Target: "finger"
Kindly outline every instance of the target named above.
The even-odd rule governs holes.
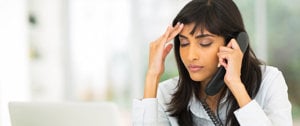
[[[235,50],[241,50],[240,47],[237,42],[236,39],[231,39],[228,45],[228,47],[229,47]]]
[[[240,46],[236,40],[237,39],[233,39],[232,42],[232,48],[239,50],[241,50],[240,47]]]
[[[178,33],[177,33],[176,35],[174,35],[174,37],[172,37],[172,40],[181,31],[178,31],[178,28],[180,28],[180,23],[179,22],[176,24],[174,28],[172,26],[168,26],[164,34],[158,40],[155,41],[158,42],[161,48],[165,47],[166,44],[171,40],[171,39],[167,39],[170,38],[171,31],[174,34],[174,31],[178,31]],[[181,29],[182,29],[182,28]]]
[[[233,49],[228,47],[222,46],[220,47],[219,48],[219,52],[232,52],[233,50]]]
[[[180,22],[177,22],[175,26],[171,27],[171,31],[175,31],[173,30],[177,28],[180,26]]]
[[[220,66],[218,67],[222,66],[226,69],[227,68],[227,64],[224,60],[223,62],[219,62]]]
[[[165,48],[163,54],[163,61],[165,58],[169,53],[173,47],[173,44],[168,44]]]
[[[162,38],[167,39],[168,38],[170,34],[172,29],[173,29],[172,26],[168,26],[165,32],[162,37]]]
[[[181,32],[184,26],[184,24],[182,23],[178,23],[173,29],[170,34],[167,40],[168,41],[172,40],[173,38]]]
[[[167,39],[169,35],[171,30],[171,26],[168,26],[164,34],[155,41],[155,42],[160,43],[158,44],[162,47],[165,47],[163,46],[167,43]]]
[[[233,52],[220,52],[218,53],[217,54],[219,58],[219,61],[225,61],[227,64],[230,59],[231,59]]]
[[[218,68],[220,66],[227,67],[227,62],[226,58],[219,58],[219,64]]]
[[[178,23],[173,29],[170,34],[169,38],[167,39],[170,41],[172,39],[181,32],[184,26],[184,24],[182,23]]]

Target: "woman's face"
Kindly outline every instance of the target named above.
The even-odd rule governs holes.
[[[220,46],[224,46],[224,38],[211,33],[204,29],[202,34],[201,30],[197,30],[193,33],[195,34],[190,34],[194,27],[194,23],[190,24],[186,24],[183,29],[179,34],[180,45],[179,50],[181,59],[183,62],[186,68],[187,69],[192,80],[196,81],[200,81],[206,83],[210,80],[216,71],[217,69],[218,62],[218,58],[217,54]]]

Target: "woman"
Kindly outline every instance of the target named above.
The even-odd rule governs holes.
[[[291,111],[291,105],[288,99],[287,88],[286,83],[282,74],[277,68],[263,65],[257,58],[249,45],[244,53],[241,51],[240,47],[235,39],[240,32],[245,32],[243,21],[240,13],[233,0],[192,0],[183,8],[175,18],[173,22],[173,27],[169,26],[164,34],[150,45],[149,65],[146,77],[144,93],[144,98],[141,100],[134,100],[133,105],[133,125],[177,126],[197,126],[201,125],[206,126],[218,125],[235,126],[241,125],[242,126],[292,126]],[[173,46],[167,42],[174,39],[174,51],[179,72],[179,77],[173,78],[165,81],[159,84],[160,78],[164,71],[164,61]],[[226,70],[224,78],[225,85],[216,95],[210,96],[205,93],[205,89],[208,83],[214,75],[221,64]]]

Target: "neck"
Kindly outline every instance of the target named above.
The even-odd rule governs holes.
[[[221,98],[222,93],[224,89],[224,88],[219,92],[215,95],[211,96],[209,96],[205,93],[205,89],[207,85],[207,83],[203,82],[202,84],[201,82],[201,86],[200,90],[201,89],[199,93],[200,93],[199,96],[201,100],[204,100],[205,99],[210,108],[215,112],[217,108],[219,99]]]

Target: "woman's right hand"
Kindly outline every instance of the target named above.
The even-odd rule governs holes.
[[[144,94],[144,98],[155,98],[156,96],[157,88],[161,74],[162,75],[164,71],[164,64],[166,57],[169,53],[173,46],[172,44],[168,44],[169,41],[172,40],[175,36],[179,34],[183,28],[183,24],[178,22],[174,27],[170,26],[169,26],[164,34],[154,42],[151,42],[150,47],[149,62],[148,69],[146,77],[145,87]]]

